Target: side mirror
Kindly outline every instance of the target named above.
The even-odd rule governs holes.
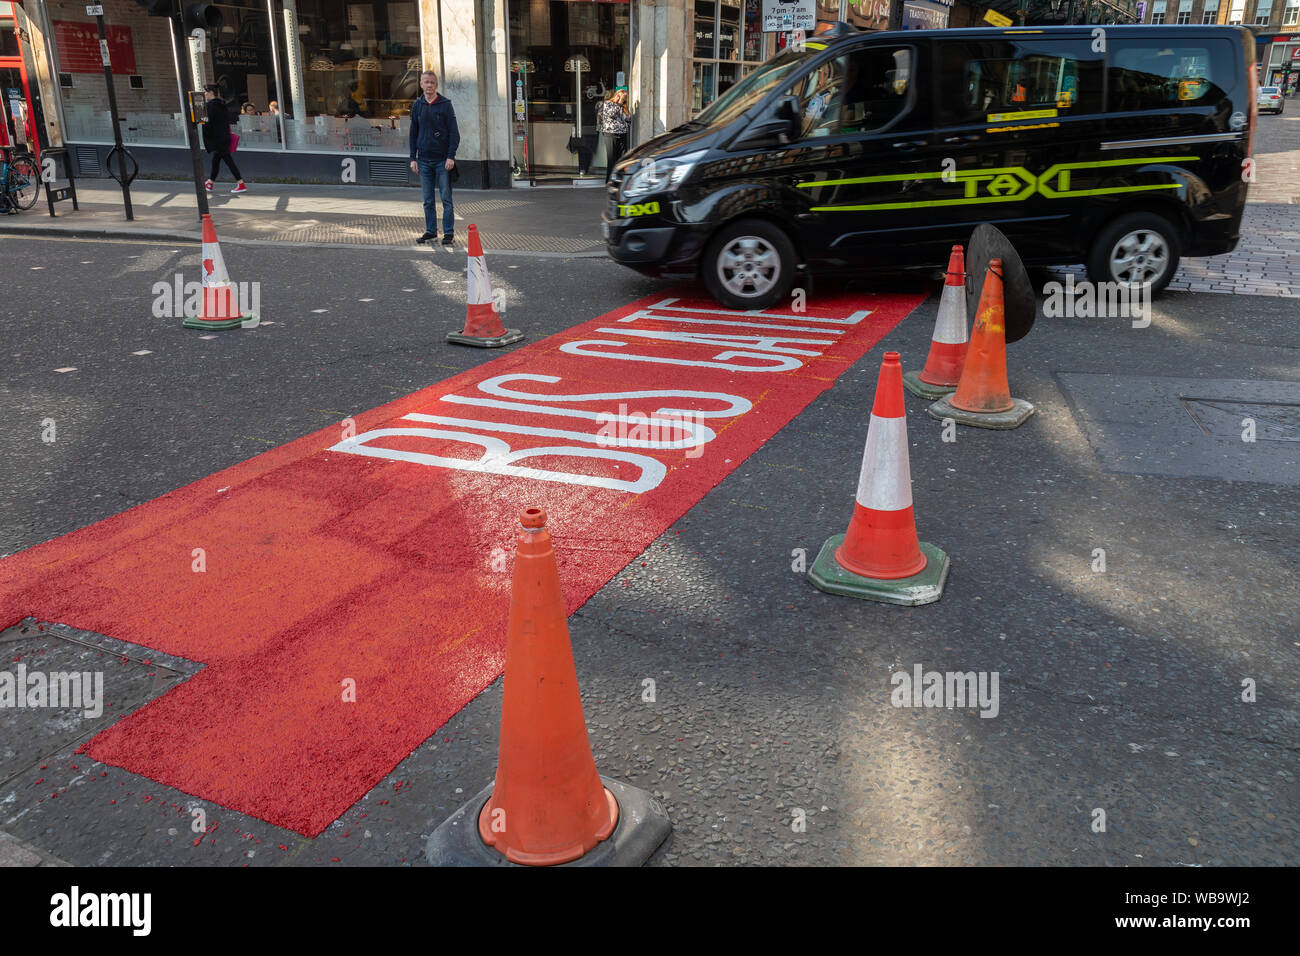
[[[786,119],[797,122],[799,114],[799,102],[797,98],[791,95],[778,99],[776,107],[776,114],[778,118]]]
[[[793,96],[784,96],[777,101],[773,110],[767,111],[753,122],[732,144],[732,148],[756,147],[788,144],[799,137],[801,130],[801,123],[799,115],[799,100]]]

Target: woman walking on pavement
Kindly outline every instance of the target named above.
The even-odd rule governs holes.
[[[208,192],[213,191],[215,181],[219,174],[220,163],[224,161],[238,182],[230,192],[237,194],[247,191],[246,185],[233,159],[231,147],[231,129],[232,117],[225,103],[219,96],[219,87],[215,84],[210,84],[205,87],[205,99],[207,104],[208,120],[203,127],[203,138],[204,148],[213,155],[210,176],[205,185]]]
[[[627,108],[628,94],[626,87],[617,87],[601,104],[598,117],[599,128],[606,146],[606,181],[608,182],[616,163],[626,149],[629,126],[629,116]]]

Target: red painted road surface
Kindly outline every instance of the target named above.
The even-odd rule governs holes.
[[[153,501],[0,562],[0,626],[31,616],[82,628],[204,663],[202,672],[95,737],[86,747],[93,758],[309,836],[317,835],[502,672],[512,545],[520,507],[539,505],[548,512],[569,614],[580,606],[706,493],[794,417],[919,304],[921,296],[857,296],[823,300],[802,314],[725,312],[708,300],[645,299],[368,412],[246,461]],[[845,521],[854,478],[845,475]]]

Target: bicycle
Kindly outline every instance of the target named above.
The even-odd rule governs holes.
[[[40,193],[40,178],[35,158],[27,149],[7,147],[0,150],[0,197],[17,210],[24,210],[32,208],[38,200]]]

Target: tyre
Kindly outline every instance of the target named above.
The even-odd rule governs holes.
[[[1153,296],[1161,292],[1168,284],[1177,270],[1180,254],[1179,231],[1169,220],[1155,213],[1136,212],[1121,216],[1102,229],[1095,239],[1087,264],[1089,279],[1095,283],[1108,283],[1149,285]]]
[[[789,238],[780,228],[761,220],[741,220],[723,227],[708,245],[701,268],[705,285],[714,298],[727,307],[742,310],[767,308],[787,296],[793,283],[796,260],[794,248]]]
[[[39,172],[32,157],[24,154],[15,157],[10,167],[9,182],[9,195],[18,207],[25,210],[33,207],[40,195],[40,183]]]

